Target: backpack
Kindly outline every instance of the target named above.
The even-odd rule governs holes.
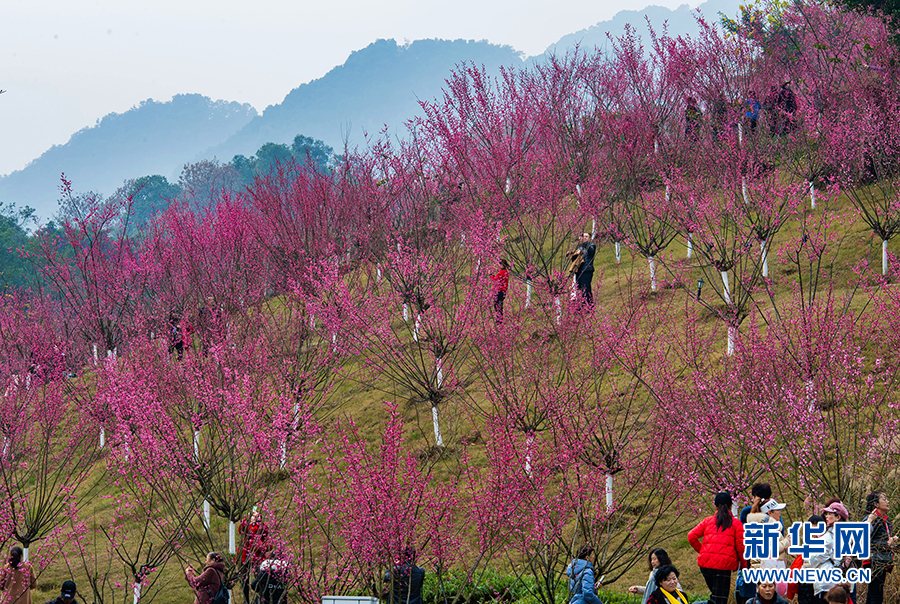
[[[209,600],[210,604],[230,604],[230,594],[226,586],[224,574],[219,573],[220,575],[220,587],[216,594]],[[209,591],[207,587],[207,592],[209,595]]]

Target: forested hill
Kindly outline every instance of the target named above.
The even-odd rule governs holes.
[[[410,119],[419,113],[419,100],[430,100],[441,96],[441,91],[452,69],[463,62],[472,62],[493,72],[500,66],[520,66],[524,62],[519,52],[508,46],[500,46],[481,41],[419,40],[406,45],[399,44],[394,40],[379,40],[351,54],[344,64],[334,68],[322,77],[293,89],[280,104],[271,106],[222,144],[211,149],[207,154],[227,160],[237,154],[250,154],[266,142],[289,143],[297,132],[324,141],[339,151],[346,134],[352,144],[363,145],[363,133],[377,134],[386,125],[395,133]]]
[[[146,100],[126,112],[108,114],[94,126],[85,128],[74,134],[66,144],[53,146],[23,169],[0,178],[0,202],[35,207],[38,216],[47,219],[56,212],[59,195],[60,174],[64,172],[77,191],[93,190],[106,195],[112,194],[128,178],[148,174],[177,174],[183,164],[245,125],[257,112],[248,104],[213,100],[198,94],[175,95],[169,102]]]

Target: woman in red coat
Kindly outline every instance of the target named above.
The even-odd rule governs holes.
[[[727,604],[732,583],[732,572],[740,568],[743,558],[743,524],[731,514],[732,498],[728,492],[720,492],[715,496],[716,514],[705,519],[689,532],[688,539],[693,548],[699,552],[698,564],[711,593],[711,604]]]

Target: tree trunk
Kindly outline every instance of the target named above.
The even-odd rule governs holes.
[[[413,334],[413,338],[415,342],[418,342],[419,340],[420,318],[420,314],[417,314],[414,326]]]
[[[726,354],[731,357],[734,353],[735,343],[735,327],[729,324],[727,334],[727,345]]]
[[[562,312],[561,305],[561,301],[559,296],[555,296],[554,304],[556,311],[556,321],[557,325],[561,325],[561,318]]]
[[[693,254],[693,246],[692,233],[688,231],[687,236],[687,246],[686,257],[691,258]]]
[[[888,241],[883,239],[882,244],[882,275],[887,275],[888,269]]]
[[[731,304],[730,291],[729,279],[727,271],[720,271],[721,276],[723,284],[723,296],[726,304]]]
[[[648,256],[648,260],[650,271],[651,291],[657,291],[656,271],[655,260],[653,256]]]
[[[742,192],[744,203],[749,205],[749,199],[748,190],[745,177],[742,177]]]
[[[761,245],[761,252],[762,274],[763,277],[768,277],[769,275],[768,265],[767,258],[767,242],[762,240]]]
[[[409,318],[409,309],[408,304],[404,303],[403,302],[402,309],[402,314],[403,320],[404,322],[408,322]]]
[[[208,500],[204,499],[203,506],[203,520],[204,526],[208,531],[210,528],[210,505]]]
[[[229,554],[236,554],[235,522],[233,520],[229,520]]]
[[[606,487],[605,491],[606,499],[606,504],[607,512],[611,510],[614,504],[613,495],[613,474],[606,474]]]
[[[435,438],[436,446],[443,447],[443,441],[439,425],[438,410],[436,406],[432,406],[432,412],[433,426]]]
[[[813,181],[809,181],[809,191],[811,203],[811,209],[816,209],[816,191],[815,186]]]
[[[532,476],[531,455],[531,449],[534,442],[534,438],[533,434],[529,434],[526,440],[525,460],[525,464],[524,466],[525,472],[528,476]]]
[[[440,357],[436,359],[436,385],[438,389],[442,388],[444,376],[443,373],[443,361]]]
[[[199,463],[199,448],[200,434],[199,430],[195,430],[193,434],[194,463]]]
[[[99,437],[99,448],[102,449],[105,447],[105,429],[102,425],[100,428]]]
[[[529,277],[526,281],[526,295],[525,306],[526,308],[530,307],[531,300],[532,296],[532,281]]]
[[[141,587],[142,587],[140,583],[136,583],[134,586],[134,593],[133,604],[139,604],[141,593]]]
[[[619,263],[621,262],[621,243],[617,241],[614,244],[616,262]]]

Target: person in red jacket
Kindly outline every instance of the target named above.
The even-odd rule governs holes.
[[[500,271],[495,275],[491,275],[491,278],[494,283],[493,287],[494,291],[494,299],[495,319],[498,324],[502,322],[503,316],[503,307],[506,294],[508,290],[509,278],[509,263],[504,259],[500,259]]]
[[[742,523],[731,514],[732,498],[728,492],[719,492],[715,498],[716,514],[705,519],[689,532],[688,539],[693,548],[698,552],[698,565],[711,593],[710,601],[714,604],[727,604],[732,582],[732,572],[739,569],[742,565],[744,548]]]

